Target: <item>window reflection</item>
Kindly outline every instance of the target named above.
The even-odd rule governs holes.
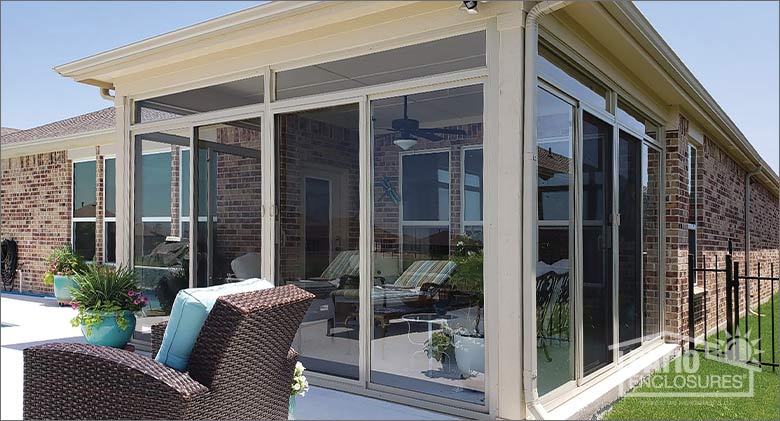
[[[374,218],[373,285],[371,289],[371,306],[373,325],[371,347],[371,382],[480,405],[484,404],[485,376],[485,341],[483,330],[482,220],[483,216],[482,108],[483,88],[479,85],[430,92],[372,101],[374,169]]]
[[[570,185],[573,173],[572,155],[573,135],[573,107],[569,104],[544,90],[537,89],[538,199],[538,260],[536,264],[537,344],[538,391],[541,396],[574,378],[574,338],[572,333],[571,274],[573,224],[570,206],[573,190]]]
[[[537,64],[537,70],[541,77],[547,78],[559,85],[570,94],[603,110],[607,110],[607,89],[577,69],[544,46],[540,45],[538,49]]]

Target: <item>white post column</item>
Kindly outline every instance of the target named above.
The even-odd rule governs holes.
[[[486,88],[485,125],[485,204],[485,264],[487,325],[486,334],[489,343],[488,374],[488,395],[490,415],[507,419],[520,419],[525,417],[522,384],[522,310],[521,306],[522,206],[522,136],[523,38],[524,16],[521,2],[514,11],[497,16],[495,26],[488,28],[487,43],[489,76]]]
[[[116,174],[115,178],[116,190],[116,265],[128,265],[131,261],[133,220],[132,211],[134,186],[133,181],[134,156],[132,140],[129,135],[130,113],[129,98],[117,94],[114,100],[115,112],[115,126]]]

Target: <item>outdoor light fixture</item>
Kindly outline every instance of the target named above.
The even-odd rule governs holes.
[[[460,9],[465,11],[469,14],[478,14],[478,1],[463,1],[463,4]]]
[[[413,138],[409,137],[411,138],[403,138],[394,140],[393,143],[405,151],[411,148],[417,144],[417,140]]]

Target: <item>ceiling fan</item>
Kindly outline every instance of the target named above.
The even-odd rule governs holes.
[[[402,149],[407,150],[417,144],[418,138],[422,138],[436,142],[444,139],[441,135],[466,135],[466,131],[458,129],[432,128],[419,128],[419,120],[408,118],[408,95],[403,97],[404,104],[403,111],[403,118],[392,120],[392,128],[387,128],[381,129],[398,133],[399,137],[392,142]]]

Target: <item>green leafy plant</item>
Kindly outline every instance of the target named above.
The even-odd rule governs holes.
[[[88,265],[84,270],[76,273],[73,280],[78,287],[72,289],[72,307],[78,310],[78,315],[71,320],[71,324],[76,327],[83,323],[86,327],[86,335],[91,336],[92,328],[103,323],[103,313],[113,312],[118,326],[125,331],[129,326],[129,322],[119,313],[125,310],[133,312],[141,310],[149,301],[138,288],[137,274],[132,269],[122,266],[116,268],[96,265]]]
[[[85,260],[73,251],[70,246],[63,246],[54,250],[47,260],[49,266],[44,275],[44,284],[50,286],[54,285],[54,275],[72,276],[83,270],[86,266]]]
[[[484,289],[483,265],[484,259],[483,246],[482,242],[465,235],[460,235],[456,237],[456,246],[451,260],[457,265],[455,270],[450,279],[451,288],[467,294],[474,298],[476,309],[476,315],[473,329],[476,335],[481,335],[479,328],[481,316],[481,311],[484,305]]]
[[[428,357],[434,359],[439,362],[444,362],[445,357],[450,359],[454,354],[454,348],[452,335],[452,331],[445,327],[443,329],[435,332],[431,335],[431,339],[425,341],[425,351]]]

